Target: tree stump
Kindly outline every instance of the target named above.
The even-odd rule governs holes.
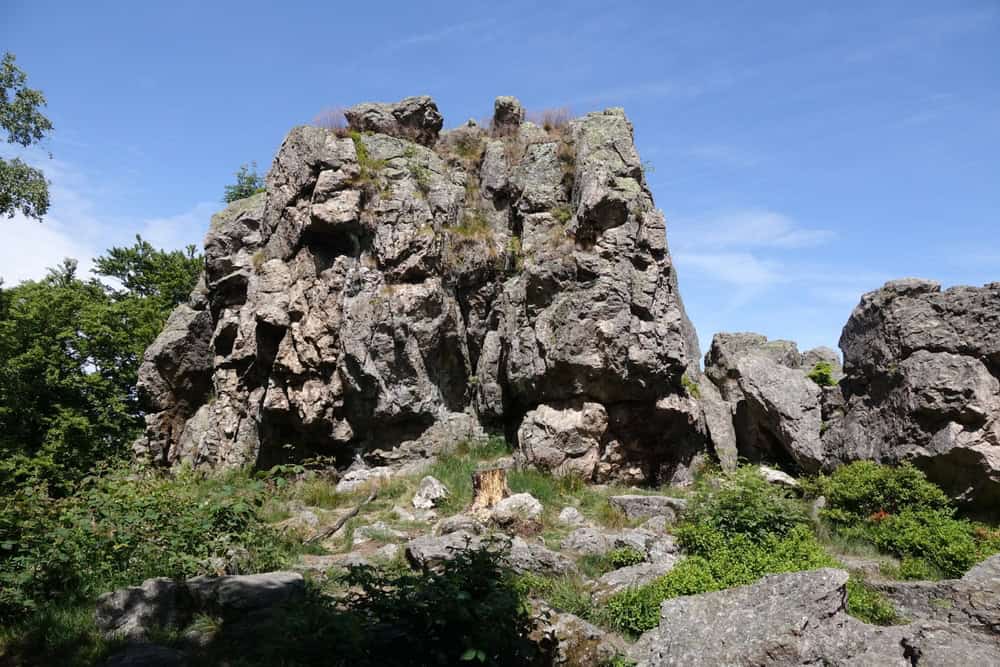
[[[474,471],[472,476],[473,496],[471,511],[490,510],[496,503],[510,495],[510,491],[507,484],[506,469],[499,467]]]

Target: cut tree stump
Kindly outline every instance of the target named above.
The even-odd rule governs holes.
[[[476,470],[472,475],[473,499],[471,511],[490,510],[496,503],[510,495],[510,491],[507,483],[506,468],[497,467],[488,469]]]

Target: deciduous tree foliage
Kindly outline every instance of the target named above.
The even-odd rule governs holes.
[[[264,178],[257,173],[257,167],[256,162],[252,162],[248,165],[244,163],[236,173],[236,183],[231,185],[225,186],[224,193],[224,202],[229,203],[251,196],[264,190]]]
[[[77,262],[68,259],[42,280],[25,282],[10,289],[0,289],[0,493],[34,477],[46,480],[56,492],[65,491],[97,462],[121,456],[142,422],[135,387],[137,372],[144,348],[155,338],[172,308],[189,294],[202,267],[194,250],[163,252],[137,237],[135,246],[112,249],[96,261],[98,278],[84,279],[77,275]],[[117,280],[121,287],[107,284]]]
[[[27,88],[27,75],[15,65],[15,56],[7,51],[0,63],[0,126],[7,134],[7,142],[27,147],[41,141],[52,128],[51,122],[40,110],[47,105],[42,91]],[[7,160],[0,158],[0,214],[12,218],[16,212],[40,220],[47,211],[49,206],[48,184],[41,170],[34,168],[17,158]]]

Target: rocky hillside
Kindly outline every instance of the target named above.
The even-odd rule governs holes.
[[[467,126],[441,133],[442,119],[433,100],[422,96],[393,104],[362,104],[347,111],[350,131],[298,126],[285,139],[268,175],[266,193],[238,202],[214,218],[207,238],[204,281],[147,353],[139,384],[152,409],[136,451],[151,461],[215,466],[270,465],[295,457],[324,455],[346,465],[359,457],[372,466],[401,465],[484,429],[506,432],[537,465],[594,479],[645,482],[684,481],[709,448],[700,407],[684,387],[698,377],[699,346],[681,300],[666,243],[663,215],[654,208],[627,118],[618,108],[543,127],[524,121],[524,111],[514,98],[497,98],[491,127]]]

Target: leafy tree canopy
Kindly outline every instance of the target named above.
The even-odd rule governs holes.
[[[15,56],[7,51],[0,63],[0,128],[7,133],[7,142],[27,147],[41,141],[52,129],[52,123],[40,110],[47,105],[43,92],[27,87],[27,75],[15,65]],[[17,211],[26,216],[40,220],[49,208],[48,184],[41,170],[34,168],[17,158],[7,160],[0,158],[0,214],[12,218]]]
[[[142,415],[135,389],[138,368],[143,352],[159,332],[174,305],[185,299],[198,278],[202,262],[193,250],[168,252],[156,250],[139,237],[132,247],[110,249],[106,255],[97,259],[95,272],[99,278],[118,280],[123,286],[117,289],[96,278],[84,279],[77,275],[77,262],[70,260],[51,270],[46,278],[0,290],[0,493],[32,477],[44,479],[59,491],[83,476],[95,462],[119,457],[140,428]]]

